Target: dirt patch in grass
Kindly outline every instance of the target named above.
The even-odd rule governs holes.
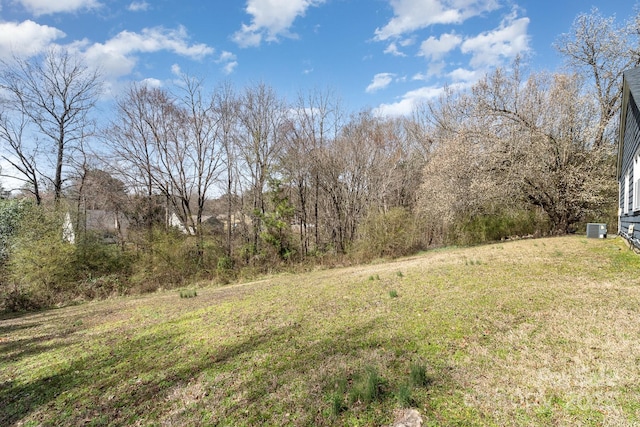
[[[397,410],[411,405],[421,412],[426,425],[636,425],[640,423],[640,330],[637,326],[640,308],[640,258],[630,253],[619,239],[600,240],[571,237],[522,241],[470,248],[442,250],[383,264],[271,277],[259,282],[220,288],[199,287],[193,298],[181,298],[178,291],[110,300],[0,319],[0,425],[363,425],[390,425]],[[423,381],[414,381],[418,365]]]

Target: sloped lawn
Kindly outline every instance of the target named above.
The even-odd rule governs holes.
[[[418,408],[426,425],[550,425],[592,425],[631,426],[640,424],[640,256],[631,253],[620,239],[601,240],[571,237],[519,241],[472,248],[439,250],[395,262],[274,277],[257,282],[185,293],[170,291],[142,297],[124,298],[17,316],[6,316],[0,319],[0,425],[225,425],[230,426],[281,425],[303,426],[324,425],[390,425],[400,407]]]

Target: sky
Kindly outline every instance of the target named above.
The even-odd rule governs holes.
[[[155,86],[167,86],[182,73],[205,78],[212,86],[226,80],[240,88],[260,82],[270,85],[283,97],[292,100],[300,93],[314,89],[330,89],[339,95],[348,111],[371,109],[382,115],[407,115],[416,103],[437,96],[444,85],[467,87],[496,67],[509,64],[519,54],[531,70],[558,70],[562,60],[552,46],[560,34],[568,32],[576,16],[597,7],[604,16],[615,15],[619,21],[629,19],[635,11],[632,2],[617,0],[600,1],[578,0],[180,0],[0,0],[0,58],[5,59],[13,55],[30,56],[52,45],[66,46],[81,54],[90,66],[99,66],[107,83],[107,96],[115,96],[131,81],[142,81]]]
[[[292,100],[300,93],[314,89],[331,89],[338,94],[349,111],[372,109],[380,115],[407,115],[416,103],[435,97],[445,85],[467,87],[497,66],[509,65],[517,55],[522,56],[531,70],[557,70],[562,60],[552,46],[560,34],[568,32],[575,17],[597,7],[604,16],[616,15],[619,21],[629,19],[635,10],[630,1],[548,0],[209,0],[0,0],[0,58],[5,59],[13,55],[30,56],[52,45],[66,46],[81,54],[89,65],[100,67],[107,84],[107,96],[115,96],[131,81],[142,81],[155,86],[167,86],[182,73],[205,78],[212,85],[228,80],[240,88],[260,82],[270,85],[283,97]]]

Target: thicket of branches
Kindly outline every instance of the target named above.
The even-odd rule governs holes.
[[[615,215],[617,185],[614,177],[615,133],[623,71],[638,64],[638,22],[620,24],[594,10],[577,18],[571,31],[558,39],[557,47],[567,60],[565,69],[555,72],[527,72],[519,61],[490,73],[468,90],[445,89],[439,99],[418,106],[411,117],[383,118],[366,111],[350,113],[343,110],[338,95],[329,90],[311,90],[288,102],[264,82],[240,89],[226,83],[209,90],[203,80],[186,75],[174,87],[154,88],[134,83],[116,100],[110,122],[97,130],[91,114],[100,94],[100,76],[67,52],[56,49],[34,58],[1,63],[0,139],[3,144],[2,158],[11,163],[24,183],[21,196],[0,202],[0,291],[4,309],[51,305],[75,298],[91,298],[178,285],[198,279],[225,281],[274,270],[322,263],[366,261],[373,258],[399,256],[438,245],[482,242],[518,236],[571,233],[590,220],[611,221]],[[89,218],[96,210],[118,220],[108,233],[91,226]]]

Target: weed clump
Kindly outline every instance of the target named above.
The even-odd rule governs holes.
[[[410,379],[411,385],[418,387],[423,387],[429,385],[430,380],[426,372],[426,368],[420,364],[412,364],[410,372]]]
[[[196,290],[181,290],[180,293],[180,298],[192,298],[197,297],[197,293]]]
[[[373,367],[367,367],[365,370],[365,375],[357,379],[349,393],[349,399],[352,403],[359,402],[367,404],[381,400],[384,394],[384,390],[387,384],[386,380],[378,374],[377,370]]]
[[[343,413],[352,409],[356,410],[363,405],[367,405],[384,402],[390,400],[394,400],[399,408],[407,408],[416,405],[414,395],[415,389],[427,387],[432,381],[428,376],[426,367],[419,363],[414,363],[409,368],[409,375],[403,380],[391,382],[384,378],[374,366],[366,366],[364,370],[349,377],[345,376],[340,377],[334,381],[327,395],[329,406],[329,412],[334,419],[338,417]]]
[[[406,408],[411,407],[414,403],[412,396],[412,389],[410,384],[401,384],[396,393],[395,396],[399,406],[402,408]]]

